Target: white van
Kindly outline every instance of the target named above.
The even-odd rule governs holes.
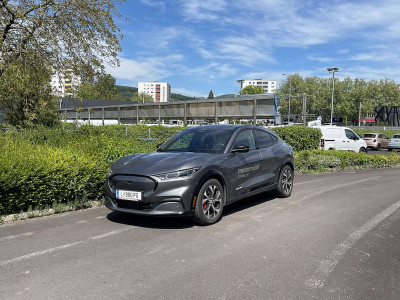
[[[321,149],[330,150],[344,150],[357,152],[367,152],[367,146],[366,142],[362,139],[353,131],[349,128],[345,127],[331,126],[322,126],[318,128],[321,128],[322,136],[320,146]]]

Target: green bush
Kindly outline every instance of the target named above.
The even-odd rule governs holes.
[[[293,147],[294,151],[299,151],[313,149],[318,149],[320,144],[320,140],[322,135],[321,131],[319,129],[301,126],[287,126],[283,127],[270,128],[273,130],[287,143]]]
[[[327,172],[338,171],[349,169],[378,168],[396,166],[400,165],[400,156],[394,153],[388,156],[380,155],[368,155],[364,153],[357,153],[346,151],[342,151],[332,150],[328,151],[322,150],[306,150],[295,153],[295,163],[296,173],[304,174],[309,173]]]
[[[138,126],[105,126],[101,127],[87,126],[76,128],[71,125],[63,125],[53,129],[41,128],[20,131],[13,130],[0,133],[0,193],[0,215],[16,213],[23,211],[28,211],[30,207],[34,209],[42,209],[49,206],[56,208],[63,204],[82,207],[88,202],[100,199],[107,169],[112,162],[121,157],[129,154],[154,151],[157,144],[163,142],[182,128],[174,128]],[[149,137],[149,129],[150,136],[157,139],[151,142],[141,141],[137,139]]]

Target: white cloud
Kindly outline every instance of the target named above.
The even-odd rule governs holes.
[[[171,92],[179,94],[184,95],[191,97],[191,96],[198,97],[205,97],[204,93],[201,92],[197,90],[191,90],[184,88],[177,88],[171,87]]]
[[[228,4],[226,0],[181,0],[180,2],[182,6],[182,12],[187,20],[216,20],[221,17],[217,13],[223,12]]]
[[[140,0],[143,4],[154,7],[158,7],[162,9],[164,12],[165,8],[165,3],[163,1],[147,0]]]
[[[137,60],[124,58],[120,58],[120,67],[112,67],[106,64],[106,72],[118,79],[122,79],[136,81],[147,81],[160,80],[170,75],[172,73],[168,68],[168,63],[179,61],[182,57],[178,55],[172,55],[168,57],[151,57],[141,60]]]

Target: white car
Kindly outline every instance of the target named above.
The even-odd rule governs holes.
[[[345,127],[333,126],[321,126],[320,129],[322,133],[320,148],[327,150],[344,150],[358,152],[356,153],[362,152],[367,153],[367,146],[366,142],[357,135],[354,131],[349,128]]]

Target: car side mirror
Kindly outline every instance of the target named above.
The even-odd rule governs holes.
[[[251,148],[247,145],[243,144],[240,144],[238,145],[233,148],[231,152],[237,153],[236,152],[240,153],[244,153],[249,151],[250,149]]]
[[[164,144],[162,143],[160,143],[156,145],[157,150]]]

